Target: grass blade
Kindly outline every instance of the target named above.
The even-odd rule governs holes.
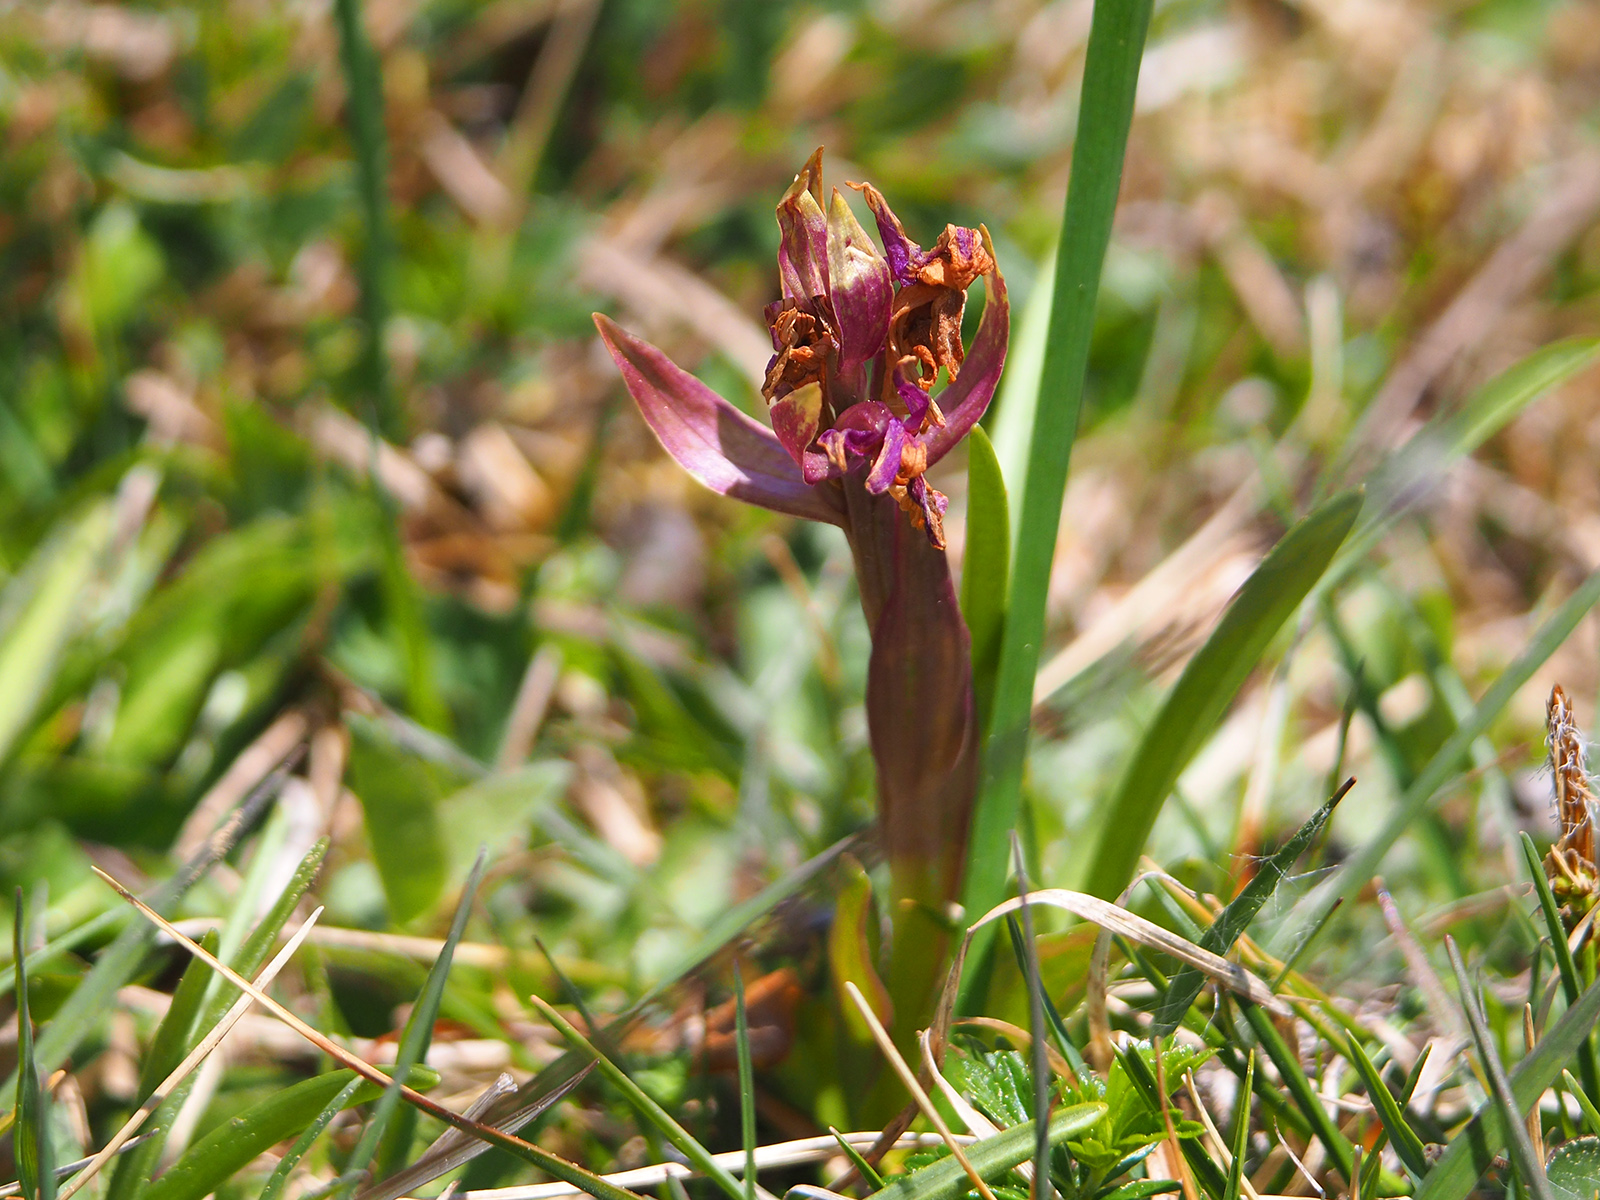
[[[736,1031],[738,1066],[738,1084],[740,1096],[741,1131],[745,1156],[743,1180],[746,1200],[756,1200],[756,1156],[757,1136],[753,1074],[744,986],[739,963],[734,963],[734,976],[736,1011]]]
[[[1453,938],[1446,934],[1445,946],[1456,977],[1462,1006],[1482,1064],[1489,1081],[1492,1100],[1499,1106],[1508,1136],[1511,1160],[1533,1200],[1553,1200],[1552,1190],[1541,1163],[1535,1153],[1524,1122],[1523,1108],[1517,1103],[1472,985]]]
[[[704,1174],[732,1200],[745,1200],[744,1189],[731,1173],[721,1166],[705,1148],[616,1064],[603,1054],[573,1026],[552,1007],[535,995],[530,999],[571,1044],[593,1060],[599,1072],[625,1096],[642,1117],[687,1158],[693,1166]]]
[[[1249,1142],[1249,1114],[1254,1083],[1255,1055],[1253,1050],[1247,1058],[1245,1078],[1240,1089],[1235,1111],[1233,1130],[1233,1143],[1224,1200],[1240,1200],[1243,1178],[1244,1164]]]
[[[463,937],[486,863],[486,852],[481,850],[461,894],[445,943],[429,972],[400,1038],[393,1075],[396,1080],[405,1078],[412,1068],[422,1062],[427,1053],[455,949]],[[345,1168],[345,1173],[365,1172],[382,1146],[384,1152],[378,1163],[379,1178],[400,1167],[415,1133],[415,1110],[407,1108],[393,1129],[388,1128],[401,1098],[399,1086],[391,1085],[384,1093],[369,1119]],[[353,1182],[341,1189],[341,1194],[348,1196],[355,1186]]]
[[[1521,845],[1538,898],[1551,943],[1566,1001],[1569,1007],[1576,1002],[1581,990],[1577,969],[1560,915],[1540,858],[1530,836],[1525,831],[1521,833]],[[1579,1093],[1592,1109],[1596,1098],[1600,1096],[1600,1062],[1597,1058],[1592,1039],[1586,1037],[1579,1046],[1577,1054],[1579,1070],[1585,1084]]]
[[[236,987],[241,988],[281,1022],[336,1061],[353,1070],[381,1088],[389,1087],[395,1080],[330,1039],[219,960],[201,949],[193,940],[98,867],[90,868],[148,921],[204,961]],[[475,1119],[469,1119],[433,1101],[408,1086],[402,1085],[403,1098],[442,1122],[504,1150],[601,1200],[641,1200],[632,1193],[609,1183],[593,1173],[520,1138]]]
[[[54,1200],[56,1193],[53,1147],[49,1127],[48,1094],[43,1086],[30,1014],[25,963],[26,907],[22,889],[18,886],[15,897],[14,943],[17,1006],[18,1054],[19,1061],[14,1136],[14,1154],[23,1196],[30,1200]]]
[[[349,1080],[302,1132],[291,1148],[278,1162],[257,1200],[276,1200],[281,1195],[290,1175],[316,1140],[342,1111],[356,1103],[356,1094],[364,1087],[371,1086],[352,1072]]]
[[[1305,896],[1294,909],[1302,919],[1286,921],[1283,929],[1304,928],[1316,923],[1341,894],[1365,884],[1377,870],[1384,857],[1408,826],[1425,810],[1438,791],[1448,783],[1459,762],[1516,693],[1569,636],[1573,629],[1600,597],[1600,570],[1591,575],[1541,626],[1529,643],[1485,692],[1468,719],[1461,723],[1434,755],[1401,798],[1384,827],[1340,866],[1339,870]]]
[[[363,414],[372,429],[392,441],[405,435],[389,384],[384,338],[388,317],[388,279],[391,248],[387,208],[388,184],[384,101],[379,60],[364,28],[360,0],[334,0],[334,14],[340,42],[340,56],[348,97],[347,109],[351,140],[356,158],[358,190],[365,232],[359,264],[362,329],[362,349],[357,386],[370,411]]]
[[[625,1032],[644,1010],[676,982],[700,969],[748,927],[817,878],[857,843],[854,836],[840,840],[750,898],[728,910],[712,923],[698,943],[663,973],[663,980],[600,1031],[601,1045]],[[590,1069],[590,1061],[578,1051],[570,1051],[484,1114],[483,1122],[512,1132],[523,1127],[575,1086],[581,1073]],[[482,1140],[462,1141],[449,1132],[419,1160],[382,1184],[359,1192],[355,1200],[396,1200],[480,1154],[486,1147]]]
[[[1034,1200],[1050,1200],[1055,1194],[1050,1177],[1050,1151],[1047,1122],[1050,1105],[1050,1075],[1046,1042],[1046,1019],[1044,1011],[1044,989],[1037,951],[1032,910],[1028,901],[1029,885],[1019,838],[1013,830],[1011,841],[1019,894],[1021,926],[1008,917],[1008,926],[1023,966],[1023,976],[1028,989],[1030,1046],[1029,1051],[1033,1090],[1033,1119],[1038,1132],[1034,1168]]]
[[[1600,1137],[1600,1112],[1584,1093],[1583,1089],[1568,1070],[1563,1069],[1562,1076],[1568,1090],[1573,1094],[1579,1105],[1591,1135]]]
[[[1402,1163],[1416,1181],[1428,1173],[1423,1142],[1406,1120],[1402,1109],[1357,1039],[1353,1037],[1347,1041],[1347,1057],[1361,1076],[1378,1119]]]
[[[863,1180],[875,1191],[881,1191],[885,1186],[885,1182],[871,1163],[833,1126],[829,1126],[829,1132],[838,1143],[842,1151]]]
[[[166,1014],[154,1037],[142,1067],[139,1094],[141,1101],[150,1095],[180,1062],[193,1039],[193,1031],[212,974],[199,959],[191,958],[179,981]],[[217,931],[212,929],[204,932],[200,939],[200,946],[215,954],[220,939]]]
[[[1467,1125],[1451,1142],[1418,1188],[1414,1200],[1464,1200],[1507,1143],[1507,1132],[1500,1104],[1493,1099],[1485,1102]],[[1518,1111],[1532,1106],[1561,1071],[1600,1018],[1600,987],[1590,986],[1509,1075],[1510,1094]]]
[[[219,1045],[250,1007],[252,999],[242,994],[189,1052],[156,1086],[122,1127],[89,1162],[83,1171],[62,1191],[61,1200],[67,1200],[86,1185],[121,1148],[127,1144],[152,1113],[165,1106],[166,1100],[183,1085],[190,1075]],[[256,988],[266,988],[296,952],[321,915],[323,909],[317,908],[255,979]]]
[[[313,883],[330,843],[325,837],[313,845],[271,907],[230,958],[230,965],[240,976],[253,976],[266,959],[283,927]],[[164,1150],[174,1121],[190,1095],[195,1080],[191,1077],[178,1082],[145,1125],[146,1137],[138,1149],[122,1156],[111,1176],[105,1200],[129,1200],[140,1192],[152,1177]],[[181,1047],[185,1053],[195,1041],[195,1030],[209,1030],[221,1023],[232,1005],[237,1004],[241,992],[224,982],[212,993]],[[190,970],[205,962],[197,956]]]
[[[873,1195],[872,1200],[960,1200],[970,1190],[971,1182],[961,1163],[951,1156],[908,1175],[901,1176]],[[965,1147],[965,1155],[973,1170],[986,1181],[997,1178],[1026,1161],[1033,1152],[1036,1140],[1035,1125],[1030,1121]],[[1051,1117],[1048,1127],[1049,1144],[1055,1146],[1092,1128],[1104,1116],[1106,1105],[1094,1102],[1058,1109]]]
[[[1118,194],[1139,71],[1153,0],[1103,0],[1095,4],[1087,48],[1075,145],[1064,212],[1038,398],[1029,439],[1027,476],[1022,490],[1017,545],[988,739],[983,747],[983,776],[969,843],[963,902],[968,913],[986,912],[1006,897],[1008,831],[1015,827],[1033,703],[1033,689],[1044,632],[1045,602],[1058,532],[1071,451],[1078,426],[1098,289]],[[973,948],[984,960],[992,932]]]
[[[968,507],[965,548],[962,569],[960,604],[971,638],[973,681],[978,730],[986,729],[992,708],[1005,622],[1006,588],[1010,567],[1010,522],[1007,490],[995,449],[981,425],[974,427],[968,439]]]
[[[1339,1132],[1321,1100],[1307,1078],[1297,1057],[1272,1022],[1268,1014],[1253,1004],[1241,1003],[1240,1007],[1263,1049],[1274,1064],[1284,1087],[1314,1134],[1323,1145],[1335,1166],[1347,1180],[1354,1180],[1353,1150],[1349,1141]]]
[[[265,1150],[305,1130],[353,1080],[361,1085],[350,1096],[350,1104],[369,1103],[383,1095],[383,1089],[347,1070],[338,1070],[292,1085],[263,1100],[201,1138],[144,1191],[146,1200],[203,1200]],[[430,1087],[438,1078],[430,1072],[418,1070],[408,1081]]]
[[[1261,865],[1254,876],[1200,937],[1198,946],[1217,954],[1225,954],[1247,927],[1303,853],[1321,833],[1334,809],[1355,783],[1353,778],[1345,782],[1281,848]],[[1172,979],[1154,1023],[1154,1036],[1165,1037],[1176,1028],[1204,985],[1204,978],[1198,970],[1185,965]]]
[[[1156,1076],[1135,1048],[1120,1048],[1113,1049],[1130,1080],[1135,1084],[1151,1113],[1161,1118],[1166,1100]],[[1209,1196],[1221,1200],[1227,1188],[1227,1177],[1196,1139],[1179,1138],[1178,1143],[1185,1160],[1193,1172],[1202,1189]]]
[[[1237,593],[1214,631],[1186,667],[1130,759],[1116,791],[1103,810],[1101,828],[1085,891],[1107,898],[1117,895],[1128,883],[1151,828],[1177,777],[1217,724],[1276,633],[1309,594],[1353,526],[1362,504],[1360,493],[1346,492],[1329,499],[1288,531]]]

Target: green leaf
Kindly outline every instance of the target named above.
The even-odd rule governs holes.
[[[18,886],[15,899],[14,943],[17,1006],[18,1060],[14,1154],[23,1196],[28,1200],[54,1200],[56,1192],[55,1164],[49,1125],[49,1099],[37,1059],[30,1012],[25,963],[26,910],[22,889]]]
[[[1485,692],[1467,719],[1458,725],[1398,801],[1381,830],[1353,853],[1335,873],[1302,898],[1282,927],[1285,937],[1292,929],[1306,929],[1317,923],[1342,894],[1364,885],[1376,871],[1391,847],[1445,786],[1477,737],[1483,734],[1502,709],[1565,640],[1590,608],[1600,599],[1600,570],[1591,575],[1541,626],[1529,643]]]
[[[1036,419],[1041,378],[1049,336],[1058,255],[1053,245],[1041,264],[1019,321],[1015,322],[992,422],[993,448],[1008,491],[1019,498],[1024,493],[1029,455],[1029,441]],[[1014,539],[1017,528],[1010,531]]]
[[[1417,1181],[1426,1176],[1427,1168],[1423,1142],[1406,1120],[1401,1106],[1385,1083],[1358,1040],[1352,1036],[1347,1042],[1347,1056],[1361,1076],[1378,1118],[1403,1165]]]
[[[34,715],[40,701],[50,687],[65,647],[78,626],[81,612],[113,528],[110,502],[100,502],[59,532],[47,539],[0,597],[0,622],[5,626],[0,641],[0,760],[7,758]]]
[[[1551,1154],[1545,1169],[1550,1183],[1584,1200],[1596,1200],[1600,1195],[1600,1137],[1582,1137],[1566,1142]]]
[[[1100,834],[1084,890],[1107,899],[1116,896],[1127,884],[1157,816],[1180,773],[1214,729],[1281,626],[1305,599],[1355,522],[1362,504],[1359,493],[1346,492],[1329,499],[1288,531],[1236,594],[1215,630],[1187,665],[1132,755],[1117,790],[1104,808]]]
[[[845,982],[855,983],[880,1021],[887,1026],[894,1023],[889,994],[874,965],[868,939],[869,921],[874,917],[871,883],[864,869],[852,856],[846,855],[840,865],[841,878],[833,919],[828,934],[828,959],[835,995],[843,998]],[[861,1014],[850,1005],[841,1003],[840,1007],[844,1026],[852,1040],[860,1046],[873,1045],[872,1033]]]
[[[338,1070],[299,1082],[250,1107],[193,1144],[172,1166],[143,1191],[144,1200],[201,1200],[233,1177],[261,1153],[306,1129],[356,1076],[349,1070]],[[423,1068],[414,1068],[406,1078],[407,1085],[424,1090],[437,1083],[437,1074]],[[350,1096],[351,1105],[371,1102],[384,1093],[376,1084],[364,1083]]]
[[[1256,873],[1199,938],[1200,948],[1223,956],[1239,938],[1302,854],[1321,833],[1336,806],[1353,784],[1352,780],[1343,785],[1276,853],[1259,865]],[[1173,977],[1154,1022],[1153,1033],[1164,1038],[1178,1025],[1204,985],[1205,978],[1197,969],[1186,965]]]
[[[1045,603],[1056,545],[1071,451],[1078,425],[1101,275],[1117,201],[1140,64],[1152,9],[1152,0],[1103,0],[1095,4],[1086,54],[1076,136],[1063,218],[1037,405],[1028,439],[1028,469],[1021,495],[1020,519],[989,733],[983,748],[983,775],[969,843],[962,904],[968,913],[986,913],[1006,898],[1009,833],[1016,825],[1038,662],[1044,633]],[[981,934],[972,950],[982,959],[991,943],[993,932]]]
[[[949,1156],[922,1169],[895,1179],[886,1187],[872,1194],[873,1200],[963,1200],[972,1184],[961,1163]],[[997,1179],[1027,1160],[1034,1150],[1036,1138],[1034,1124],[1030,1120],[967,1146],[965,1152],[974,1170],[986,1181]],[[1099,1122],[1106,1112],[1106,1105],[1097,1102],[1081,1104],[1059,1109],[1052,1115],[1048,1127],[1049,1142],[1053,1146],[1084,1132]]]
[[[994,448],[981,425],[974,427],[968,438],[968,506],[960,604],[971,638],[974,692],[979,731],[985,730],[991,712],[1003,638],[1010,557],[1010,525],[1007,489]]]
[[[1490,1098],[1478,1110],[1464,1129],[1454,1137],[1417,1190],[1415,1200],[1464,1200],[1507,1143],[1506,1128],[1499,1103]],[[1600,1018],[1600,986],[1591,986],[1546,1034],[1509,1075],[1511,1094],[1519,1110],[1525,1110],[1535,1104]]]
[[[1182,1183],[1176,1180],[1141,1179],[1128,1182],[1097,1197],[1097,1200],[1145,1200],[1150,1196],[1181,1191]]]

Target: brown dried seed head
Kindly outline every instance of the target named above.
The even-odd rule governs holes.
[[[1595,843],[1592,813],[1596,802],[1588,781],[1582,735],[1574,720],[1570,703],[1560,685],[1555,685],[1552,690],[1547,709],[1547,743],[1557,811],[1561,831],[1558,847],[1575,850],[1585,863],[1595,864]]]

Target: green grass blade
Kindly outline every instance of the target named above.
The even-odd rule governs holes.
[[[1340,869],[1302,899],[1283,928],[1305,928],[1315,923],[1341,894],[1364,885],[1377,870],[1388,851],[1449,780],[1475,740],[1484,732],[1514,695],[1553,654],[1600,597],[1600,570],[1594,573],[1544,622],[1529,643],[1485,692],[1466,721],[1461,722],[1404,793],[1383,828],[1341,865]]]
[[[1577,1100],[1591,1135],[1600,1137],[1600,1112],[1584,1093],[1583,1089],[1568,1070],[1563,1069],[1562,1076],[1567,1088]]]
[[[1457,982],[1462,1006],[1485,1073],[1489,1081],[1492,1101],[1498,1105],[1508,1138],[1511,1160],[1533,1200],[1553,1200],[1552,1190],[1541,1163],[1536,1155],[1524,1121],[1524,1109],[1516,1100],[1479,1003],[1478,997],[1453,939],[1446,934],[1445,945]]]
[[[1239,1006],[1261,1046],[1275,1066],[1285,1089],[1314,1134],[1323,1145],[1334,1165],[1347,1180],[1354,1178],[1353,1149],[1350,1143],[1338,1130],[1317,1093],[1305,1075],[1297,1057],[1277,1029],[1268,1013],[1251,1003],[1241,1002]]]
[[[424,1059],[428,1049],[456,947],[463,936],[486,864],[487,853],[481,851],[464,887],[441,951],[430,969],[421,992],[409,1016],[399,1042],[393,1076],[399,1080]],[[408,1152],[415,1131],[416,1111],[407,1105],[391,1129],[401,1097],[398,1083],[386,1089],[366,1124],[346,1167],[346,1172],[364,1172],[382,1147],[383,1154],[378,1159],[378,1177],[384,1177],[400,1167]],[[349,1184],[343,1192],[347,1196],[354,1187]]]
[[[626,1074],[621,1068],[602,1053],[554,1009],[535,996],[533,1000],[544,1014],[571,1044],[591,1059],[600,1073],[623,1094],[644,1119],[689,1160],[690,1164],[712,1181],[731,1200],[745,1200],[744,1189],[737,1179],[715,1160],[711,1153]]]
[[[340,42],[340,59],[347,91],[347,116],[356,162],[358,191],[365,229],[359,264],[362,348],[356,384],[368,411],[361,414],[375,431],[392,440],[404,436],[403,424],[390,387],[384,339],[389,313],[389,279],[392,248],[387,211],[388,180],[384,101],[379,59],[365,32],[360,0],[334,0],[334,14]]]
[[[1201,948],[1222,956],[1236,942],[1300,857],[1320,834],[1339,802],[1354,784],[1353,778],[1339,788],[1278,851],[1260,865],[1255,875],[1197,940]],[[1165,1037],[1175,1029],[1204,986],[1205,977],[1193,967],[1184,965],[1172,979],[1153,1026],[1155,1036]]]
[[[845,1138],[835,1127],[829,1125],[829,1132],[840,1146],[842,1152],[851,1163],[861,1178],[874,1191],[880,1191],[886,1186],[884,1181],[873,1165],[852,1145]]]
[[[18,1058],[19,1062],[14,1133],[14,1156],[23,1196],[28,1200],[54,1200],[56,1189],[53,1148],[49,1127],[49,1102],[38,1063],[29,1006],[25,961],[26,909],[22,888],[18,886],[15,897],[14,945],[17,1002]]]
[[[703,967],[751,924],[770,913],[829,869],[856,844],[857,838],[847,836],[767,886],[756,895],[726,911],[709,926],[699,941],[662,973],[662,979],[599,1032],[601,1045],[624,1032],[639,1015],[678,981]],[[521,1128],[561,1097],[590,1066],[592,1060],[580,1052],[571,1050],[484,1113],[483,1121],[511,1131]],[[405,1195],[483,1152],[483,1142],[453,1139],[429,1151],[410,1167],[380,1185],[360,1191],[355,1200],[390,1200]]]
[[[30,592],[0,639],[0,761],[8,758],[50,686],[63,653],[79,622],[85,599],[113,530],[111,503],[101,502],[94,505],[67,530],[46,540],[21,574],[7,587],[4,599],[9,602],[15,590],[25,588]]]
[[[992,424],[993,447],[1008,491],[1019,498],[1025,490],[1029,452],[1029,438],[1034,426],[1054,298],[1057,256],[1053,245],[1040,266],[1020,319],[1012,325],[1012,336]],[[1013,549],[1017,529],[1012,528]]]
[[[198,958],[191,958],[174,991],[168,1010],[156,1032],[142,1066],[138,1096],[142,1102],[176,1068],[194,1042],[193,1030],[212,975],[210,968]],[[197,941],[207,952],[216,953],[220,938],[216,929],[208,929]]]
[[[748,1018],[742,974],[736,961],[734,968],[738,1070],[737,1078],[740,1097],[741,1130],[745,1160],[743,1180],[746,1200],[756,1200],[756,1156],[757,1138],[753,1070],[749,1037]]]
[[[1398,519],[1435,485],[1450,466],[1475,450],[1527,406],[1589,366],[1600,353],[1600,340],[1574,339],[1546,345],[1510,367],[1479,389],[1456,411],[1429,423],[1368,478],[1371,500],[1368,517],[1338,557],[1318,591],[1324,594],[1366,557]]]
[[[1045,601],[1057,537],[1072,445],[1077,431],[1099,284],[1117,199],[1140,64],[1153,0],[1103,0],[1095,5],[1086,55],[1076,138],[1064,211],[1038,401],[1030,435],[1027,475],[1022,491],[1017,545],[989,734],[983,750],[983,775],[969,845],[962,904],[968,913],[984,914],[1005,899],[1008,833],[1015,827],[1033,703],[1033,689],[1044,632]],[[981,961],[992,942],[993,932],[981,933],[974,949]]]
[[[174,1120],[190,1095],[196,1078],[192,1076],[179,1083],[144,1124],[145,1138],[141,1145],[120,1157],[106,1191],[106,1200],[131,1200],[146,1188],[165,1149]],[[329,846],[326,837],[313,845],[266,914],[243,940],[228,963],[242,975],[252,978],[266,961],[282,929],[314,881]],[[217,980],[218,985],[211,993],[178,1053],[179,1059],[221,1019],[238,996],[238,989],[224,980]]]
[[[1560,915],[1536,848],[1530,836],[1524,831],[1520,836],[1523,853],[1536,891],[1556,962],[1565,998],[1569,1007],[1576,1002],[1581,990],[1577,969]],[[1585,1038],[1579,1047],[1577,1055],[1579,1070],[1584,1082],[1580,1095],[1592,1108],[1600,1093],[1600,1062],[1597,1058],[1592,1039]]]
[[[1310,593],[1355,522],[1363,501],[1358,493],[1346,492],[1329,499],[1288,531],[1236,594],[1215,630],[1187,665],[1132,755],[1114,795],[1106,805],[1085,891],[1106,898],[1114,897],[1126,886],[1157,816],[1180,773],[1213,730],[1277,632]]]
[[[288,1152],[279,1160],[257,1200],[278,1200],[292,1172],[335,1117],[356,1102],[356,1095],[364,1086],[371,1087],[352,1072],[349,1081],[327,1104],[299,1136]]]
[[[1010,562],[1010,526],[1008,494],[995,449],[981,425],[974,427],[968,439],[968,509],[960,597],[961,610],[970,633],[974,692],[979,731],[985,729],[992,709],[1005,623],[1005,610]]]
[[[952,1156],[890,1182],[888,1186],[872,1194],[872,1200],[962,1200],[972,1185],[962,1165]],[[990,1182],[1025,1162],[1033,1152],[1036,1139],[1034,1123],[1029,1121],[967,1146],[964,1153],[980,1177]],[[1053,1146],[1093,1128],[1107,1111],[1103,1103],[1094,1102],[1058,1109],[1051,1117],[1048,1128],[1048,1142]]]
[[[338,1070],[292,1085],[256,1104],[197,1141],[171,1167],[145,1189],[146,1200],[203,1200],[267,1149],[306,1130],[356,1076],[351,1070]],[[366,1081],[350,1096],[350,1104],[370,1103],[384,1092],[375,1084]],[[437,1074],[416,1068],[406,1080],[412,1086],[426,1088],[437,1082]]]
[[[1465,1200],[1483,1174],[1507,1145],[1507,1131],[1498,1101],[1487,1100],[1463,1130],[1455,1136],[1416,1192],[1415,1200]],[[1600,1018],[1600,986],[1590,986],[1508,1076],[1512,1098],[1519,1110],[1532,1106],[1561,1071]]]
[[[1245,1078],[1240,1088],[1234,1116],[1233,1133],[1234,1137],[1224,1200],[1239,1200],[1242,1188],[1245,1158],[1248,1152],[1250,1106],[1254,1085],[1255,1055],[1253,1049],[1247,1060]]]
[[[1361,1076],[1379,1121],[1402,1163],[1416,1181],[1426,1176],[1427,1168],[1423,1142],[1406,1120],[1399,1102],[1390,1091],[1358,1040],[1352,1037],[1347,1042],[1348,1058]]]

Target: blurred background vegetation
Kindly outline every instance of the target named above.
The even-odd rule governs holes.
[[[604,1012],[676,976],[717,916],[872,819],[872,771],[862,711],[866,642],[842,537],[704,494],[656,448],[594,338],[590,310],[611,312],[754,414],[769,346],[758,312],[776,294],[774,201],[815,145],[827,145],[832,178],[871,179],[925,243],[947,222],[988,225],[1018,313],[1010,376],[989,425],[1012,480],[1026,454],[1006,416],[1025,407],[1041,339],[1039,308],[1070,162],[1090,0],[798,2],[603,0],[198,0],[119,5],[32,0],[0,8],[0,896],[22,887],[39,944],[115,906],[91,862],[134,884],[162,878],[279,762],[294,764],[270,821],[178,908],[195,925],[272,899],[316,838],[330,835],[313,963],[286,985],[336,1028],[369,1039],[396,1029],[442,934],[478,845],[490,847],[489,872],[445,1001],[455,1053],[440,1059],[450,1095],[538,1066],[559,1042],[520,997],[556,988],[534,936]],[[1164,0],[1152,25],[1056,561],[1022,836],[1040,882],[1072,884],[1095,812],[1176,669],[1304,501],[1312,464],[1357,481],[1376,458],[1539,345],[1600,328],[1600,3],[1583,0]],[[1351,690],[1365,696],[1343,756],[1361,782],[1334,818],[1328,860],[1365,839],[1543,617],[1600,561],[1600,375],[1566,382],[1428,485],[1315,621],[1291,630],[1182,780],[1148,851],[1187,882],[1221,896],[1324,798]],[[1449,929],[1512,977],[1528,963],[1507,909],[1521,828],[1553,834],[1541,744],[1544,696],[1559,679],[1591,726],[1600,646],[1586,620],[1473,749],[1476,766],[1384,863],[1399,909],[1433,936]],[[806,1040],[828,895],[783,907],[757,954],[800,966],[763,1084],[763,1120],[788,1131],[846,1119],[840,1081],[783,1047]],[[175,979],[159,954],[76,1044],[66,1106],[80,1144],[128,1104],[131,1064]],[[1316,970],[1363,1002],[1393,1004],[1401,957],[1371,904],[1341,914]],[[258,1029],[210,1082],[187,1135],[211,1127],[297,1069],[293,1052]],[[681,1054],[687,1012],[727,998],[725,972],[677,990],[656,1029],[652,1086],[679,1100],[709,1086]],[[34,980],[35,1017],[46,1021],[92,962],[92,939]],[[616,1127],[573,1120],[564,1135],[598,1165],[637,1154]],[[1053,988],[1081,990],[1087,943],[1063,936],[1041,947]],[[965,471],[951,461],[934,478],[952,497],[951,562],[960,567]],[[378,67],[382,112],[347,87]],[[373,57],[342,58],[357,18]]]

